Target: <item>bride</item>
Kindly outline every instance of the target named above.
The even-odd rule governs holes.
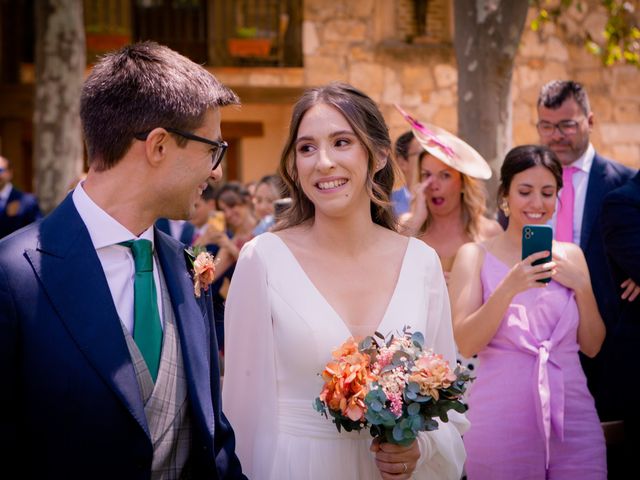
[[[461,435],[469,425],[464,416],[451,412],[450,421],[432,432],[421,432],[416,442],[407,447],[374,442],[367,432],[338,432],[334,424],[313,409],[313,400],[320,393],[323,382],[319,375],[334,350],[350,336],[359,337],[380,333],[400,332],[405,324],[425,335],[426,347],[444,355],[454,367],[455,357],[448,294],[436,252],[421,241],[396,234],[389,198],[394,180],[389,133],[380,111],[371,99],[350,85],[334,83],[307,91],[294,107],[289,137],[280,162],[280,173],[287,183],[294,201],[275,231],[258,236],[244,246],[236,268],[226,304],[225,375],[223,393],[224,409],[236,433],[237,449],[245,474],[254,480],[357,479],[460,478],[465,455]]]

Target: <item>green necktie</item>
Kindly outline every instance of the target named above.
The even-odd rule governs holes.
[[[160,317],[157,304],[157,294],[153,274],[153,267],[152,244],[150,240],[143,239],[132,241],[127,241],[119,244],[131,249],[135,265],[134,298],[134,326],[133,337],[142,355],[145,360],[154,383],[157,377],[161,354],[162,338],[162,331]]]

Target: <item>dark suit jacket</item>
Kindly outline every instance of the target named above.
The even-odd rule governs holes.
[[[622,418],[621,412],[616,406],[616,393],[613,378],[607,370],[608,359],[617,348],[616,341],[612,334],[618,321],[618,308],[621,292],[620,283],[614,279],[610,270],[605,249],[600,220],[602,206],[607,193],[621,186],[635,174],[634,170],[600,156],[596,154],[590,172],[583,215],[580,246],[585,255],[597,304],[607,330],[607,336],[600,352],[593,360],[581,354],[581,362],[587,378],[590,390],[594,397],[598,411],[601,420],[613,420]]]
[[[607,260],[600,222],[599,222],[601,211],[605,196],[611,191],[622,185],[632,177],[636,172],[629,168],[602,157],[596,154],[590,171],[582,224],[580,245],[585,255],[589,269],[593,288],[601,315],[608,329],[613,328],[617,320],[618,302],[621,292],[619,285],[622,282],[615,282],[611,274]]]
[[[0,239],[27,225],[41,218],[41,213],[35,196],[31,194],[22,192],[13,187],[10,193],[4,208],[0,209]],[[15,214],[10,213],[11,208],[7,209],[11,204],[19,206]]]
[[[0,397],[0,452],[4,469],[17,471],[22,478],[108,479],[149,479],[153,451],[135,373],[105,276],[87,230],[69,195],[56,210],[43,220],[0,242],[0,377],[3,385]],[[210,295],[195,299],[182,244],[155,230],[156,249],[171,297],[183,354],[193,432],[190,461],[194,479],[244,479],[236,454],[232,429],[221,411],[218,365]]]
[[[640,172],[623,186],[610,192],[605,198],[602,209],[601,222],[605,245],[615,282],[619,284],[631,277],[635,283],[640,285]],[[618,300],[619,311],[618,322],[612,335],[616,348],[612,357],[611,372],[620,372],[619,381],[623,381],[637,360],[637,352],[640,345],[640,297],[633,302]],[[625,408],[624,404],[631,398],[638,398],[640,389],[637,381],[627,379],[626,383],[633,393],[618,395],[622,403],[619,407],[629,412],[634,411],[637,419],[639,413],[637,408]],[[633,434],[638,438],[638,431]]]
[[[182,230],[180,234],[179,241],[187,246],[191,245],[195,229],[193,225],[189,222],[185,222],[183,225]],[[170,236],[171,236],[171,232],[169,222],[166,218],[161,218],[156,221],[155,227]]]

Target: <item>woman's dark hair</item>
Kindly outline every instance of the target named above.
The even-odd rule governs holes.
[[[216,202],[224,202],[227,206],[232,207],[242,204],[243,205],[251,205],[251,196],[248,190],[239,182],[232,181],[222,185],[216,192],[215,195]]]
[[[255,185],[256,189],[263,184],[270,186],[276,194],[277,198],[282,198],[288,196],[287,188],[279,174],[271,174],[264,176],[257,181]]]
[[[502,165],[500,173],[500,183],[497,194],[498,204],[500,204],[503,197],[508,194],[514,176],[524,171],[537,166],[542,166],[551,172],[555,179],[557,184],[557,192],[563,187],[562,174],[562,166],[554,152],[545,146],[537,145],[523,145],[511,149],[507,154]]]
[[[312,219],[315,212],[313,203],[306,197],[300,185],[295,160],[295,145],[300,124],[305,114],[315,105],[324,104],[335,108],[344,116],[367,153],[368,159],[368,172],[366,188],[371,200],[371,215],[373,222],[395,231],[396,226],[389,199],[394,183],[394,169],[391,157],[391,142],[387,126],[382,115],[374,101],[364,93],[352,86],[344,83],[334,82],[327,85],[307,90],[294,106],[289,135],[282,154],[278,171],[288,188],[293,201],[288,209],[283,213],[282,222],[278,224],[278,229],[299,225]],[[376,164],[382,154],[386,160],[384,168],[376,171]]]

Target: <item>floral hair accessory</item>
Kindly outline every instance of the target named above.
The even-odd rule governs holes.
[[[194,284],[194,293],[196,298],[200,298],[202,290],[208,291],[209,287],[213,282],[215,277],[215,259],[211,253],[207,252],[204,247],[193,247],[185,251],[191,264]]]
[[[412,333],[405,327],[400,337],[391,335],[388,341],[379,332],[375,334],[382,342],[368,336],[358,344],[351,337],[333,353],[333,360],[328,363],[322,373],[324,385],[319,397],[315,401],[314,408],[328,418],[328,411],[339,432],[343,428],[347,431],[368,429],[372,436],[382,441],[405,446],[412,443],[420,431],[430,431],[438,429],[437,417],[444,422],[448,421],[448,411],[453,410],[464,414],[466,406],[461,399],[471,379],[468,371],[459,366],[453,371],[444,357],[424,348],[424,337],[420,332]]]

